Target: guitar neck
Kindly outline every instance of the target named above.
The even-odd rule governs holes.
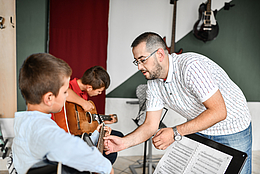
[[[116,114],[112,114],[112,116],[110,115],[95,114],[94,114],[92,114],[94,118],[94,120],[98,120],[96,119],[98,116],[99,115],[100,118],[101,116],[102,121],[109,121],[114,120],[114,123],[117,123],[118,121],[117,115]]]
[[[207,12],[211,12],[211,0],[208,0],[207,5]]]
[[[104,141],[103,137],[105,136],[104,123],[101,128],[99,137],[97,145],[97,149],[103,154],[104,146]]]
[[[177,0],[174,0],[174,4],[173,15],[172,30],[172,35],[171,46],[170,53],[174,53],[175,51],[175,35],[176,21],[176,14],[177,4]]]

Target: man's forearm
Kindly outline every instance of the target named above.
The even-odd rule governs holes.
[[[158,129],[159,125],[160,118],[161,116],[162,110],[158,110],[160,111],[147,112],[146,118],[145,122],[134,131],[123,138],[125,143],[126,148],[128,148],[139,144],[145,141],[154,135]]]

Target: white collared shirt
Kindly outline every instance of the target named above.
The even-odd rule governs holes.
[[[194,53],[184,53],[179,55],[175,54],[169,55],[169,71],[165,83],[163,79],[148,80],[147,85],[148,85],[147,96],[147,111],[154,111],[162,109],[166,105],[184,117],[189,121],[195,118],[206,109],[203,103],[213,95],[218,90],[220,90],[225,102],[227,109],[227,118],[211,127],[201,132],[201,133],[209,135],[223,135],[232,134],[243,130],[247,128],[251,122],[251,118],[245,97],[239,87],[231,80],[223,69],[211,60],[202,55]]]

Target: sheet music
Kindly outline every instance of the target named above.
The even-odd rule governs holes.
[[[233,157],[230,155],[222,152],[198,142],[184,136],[181,141],[172,143],[167,149],[166,152],[159,162],[153,174],[204,174],[202,173],[209,174],[223,174],[226,170]]]

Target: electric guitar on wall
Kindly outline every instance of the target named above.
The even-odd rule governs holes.
[[[209,1],[206,4],[204,3],[201,4],[199,8],[199,20],[194,24],[193,31],[194,36],[199,39],[205,42],[208,41],[210,41],[217,37],[219,31],[219,27],[215,17],[217,12],[217,10],[214,11],[214,13],[211,9],[211,0],[207,0]]]
[[[174,4],[173,15],[172,27],[172,31],[171,46],[169,47],[168,48],[166,44],[166,47],[168,51],[170,55],[171,54],[175,52],[175,36],[176,20],[176,16],[177,4],[177,0],[170,0],[170,4]],[[177,52],[175,53],[180,54],[184,51],[181,49]],[[166,43],[166,37],[163,38],[163,39],[165,42]]]

